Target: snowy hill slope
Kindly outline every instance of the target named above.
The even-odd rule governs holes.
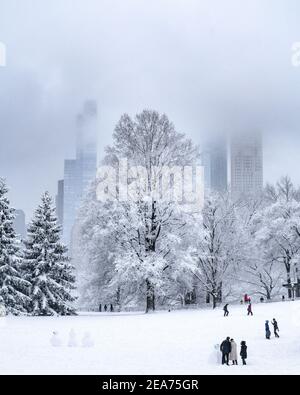
[[[160,312],[151,315],[137,314],[84,314],[77,317],[47,318],[0,318],[0,370],[1,374],[300,374],[300,302],[285,302],[259,305],[253,305],[254,317],[246,317],[246,306],[232,306],[229,317],[224,319],[222,309],[192,311]],[[221,342],[226,336],[231,336],[239,343],[246,339],[248,346],[248,366],[217,366],[214,354],[214,345]],[[95,344],[92,348],[77,347],[71,348],[67,347],[69,332],[73,328],[80,342],[86,331],[90,332]],[[264,323],[266,319],[271,320],[275,317],[278,321],[280,330],[280,339],[266,340],[264,336]],[[63,343],[62,347],[55,348],[49,343],[53,331],[57,331]]]

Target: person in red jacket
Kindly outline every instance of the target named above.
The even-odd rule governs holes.
[[[252,304],[250,303],[247,308],[248,315],[247,313],[248,317],[249,315],[253,316],[252,308]]]

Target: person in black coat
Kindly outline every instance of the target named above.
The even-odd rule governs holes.
[[[278,333],[279,331],[278,323],[277,322],[275,318],[273,318],[272,325],[273,325],[274,333],[275,337],[278,338],[280,337]]]
[[[229,315],[228,304],[226,304],[223,309],[224,313],[224,317],[230,316]]]
[[[231,346],[230,337],[227,337],[226,340],[223,341],[220,347],[220,351],[222,352],[222,365],[227,364],[229,367],[229,355],[231,351]]]
[[[266,321],[265,326],[266,339],[270,340],[271,334],[270,328],[269,325],[269,321]]]
[[[107,311],[107,305],[105,303],[104,310],[106,313]]]
[[[114,312],[114,309],[112,303],[110,306],[110,312]]]
[[[101,314],[102,310],[102,304],[100,304],[99,307],[99,311]]]
[[[245,341],[242,341],[241,344],[241,348],[240,355],[244,366],[245,364],[246,366],[247,352],[247,346]]]

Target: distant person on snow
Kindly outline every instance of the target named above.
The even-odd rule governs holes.
[[[251,303],[250,303],[247,308],[248,315],[247,313],[248,317],[249,315],[253,316],[252,305]]]
[[[224,313],[224,317],[230,316],[229,315],[228,304],[226,304],[223,309]]]
[[[102,304],[100,304],[99,307],[99,311],[101,314],[102,310]]]
[[[245,364],[246,366],[247,352],[247,346],[245,341],[242,341],[241,344],[241,348],[240,355],[244,366]]]
[[[277,322],[275,318],[273,318],[272,325],[273,325],[274,333],[275,337],[278,338],[280,337],[278,333],[279,331],[278,323]]]
[[[233,338],[232,340],[231,338],[231,351],[229,355],[229,360],[233,362],[231,363],[234,365],[238,365],[238,358],[237,345]]]
[[[269,325],[269,321],[266,321],[265,326],[266,339],[270,340],[271,334],[270,328]]]
[[[262,296],[260,299],[261,304],[262,303],[264,303],[264,298]]]
[[[220,351],[222,352],[222,365],[226,364],[227,365],[229,366],[229,355],[231,351],[231,346],[230,337],[227,337],[226,340],[223,341],[220,347]]]
[[[114,309],[112,303],[110,306],[110,312],[114,312]]]
[[[107,305],[105,303],[104,310],[106,313],[107,311]]]

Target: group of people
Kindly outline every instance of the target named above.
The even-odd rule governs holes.
[[[280,337],[278,333],[279,332],[279,328],[277,320],[274,317],[273,320],[271,323],[273,325],[273,329],[275,337],[278,338]],[[271,336],[271,332],[270,327],[268,319],[265,324],[265,327],[266,339],[270,340]]]
[[[229,337],[227,337],[222,343],[220,347],[220,350],[222,354],[222,365],[226,365],[225,364],[229,366],[231,360],[233,366],[234,365],[238,365],[238,349],[237,344],[234,340]],[[245,341],[241,341],[240,352],[240,356],[242,360],[243,365],[246,365],[247,353],[247,346]]]
[[[114,312],[114,310],[113,303],[112,305],[111,303],[109,308],[107,304],[105,304],[104,307],[104,312],[111,311],[109,312]],[[99,311],[101,314],[102,310],[102,304],[100,304],[99,307]]]
[[[250,316],[250,315],[253,316],[252,305],[250,301],[247,307],[247,315]],[[229,304],[226,304],[223,308],[224,313],[224,317],[228,317],[229,315],[229,310],[228,308]]]
[[[220,350],[222,354],[222,365],[228,365],[229,367],[230,362],[234,365],[238,365],[238,347],[236,342],[232,338],[228,337],[221,343]],[[245,295],[242,301],[241,299],[241,304],[247,304],[247,316],[253,316],[252,306],[251,299],[248,295]],[[242,341],[240,347],[240,356],[242,360],[243,365],[246,365],[247,355],[247,346],[245,341]],[[271,323],[273,327],[274,335],[277,338],[279,338],[279,328],[277,320],[274,317]],[[270,339],[271,335],[270,324],[268,320],[265,323],[265,331],[266,339]],[[224,317],[229,317],[229,307],[228,309],[229,304],[226,304],[223,308],[224,313]],[[219,345],[216,345],[216,351],[219,347]]]

